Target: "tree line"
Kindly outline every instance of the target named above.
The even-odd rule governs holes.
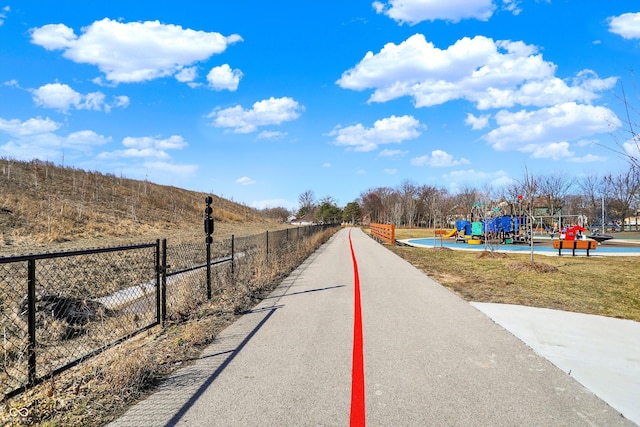
[[[299,207],[293,214],[298,218],[323,223],[345,222],[355,224],[374,222],[394,224],[399,227],[452,227],[456,219],[476,220],[500,212],[504,214],[524,214],[548,218],[549,223],[558,217],[574,218],[571,222],[579,221],[589,225],[600,224],[603,210],[606,224],[624,224],[626,219],[631,219],[632,229],[638,230],[636,217],[640,211],[640,168],[631,162],[627,169],[617,173],[592,174],[577,178],[560,173],[536,175],[525,169],[522,177],[503,187],[497,188],[486,186],[482,188],[467,186],[454,193],[445,188],[431,185],[421,185],[408,180],[395,187],[377,187],[364,190],[355,200],[340,208],[333,197],[327,196],[317,200],[312,189],[300,194],[298,199]],[[293,213],[281,207],[268,210],[280,217],[289,217]]]

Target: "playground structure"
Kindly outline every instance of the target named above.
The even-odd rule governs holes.
[[[528,244],[537,237],[572,241],[586,239],[585,230],[587,218],[581,215],[560,215],[556,216],[546,215],[529,216],[520,209],[520,213],[513,213],[514,207],[503,201],[492,208],[481,202],[477,202],[473,206],[471,212],[471,220],[456,220],[454,234],[457,242],[464,242],[470,244]],[[511,213],[504,212],[510,206]]]
[[[478,244],[489,241],[501,244],[516,244],[518,243],[529,244],[531,240],[532,232],[534,221],[530,220],[525,215],[502,215],[494,218],[471,222],[464,220],[457,220],[455,230],[447,235],[447,237],[455,235],[457,242],[465,242],[471,244]],[[599,235],[585,236],[586,229],[579,225],[570,225],[558,231],[549,230],[548,235],[551,240],[555,239],[563,241],[580,241],[588,238],[596,241],[600,243],[611,238],[611,236],[598,236]],[[535,239],[535,231],[533,235]]]
[[[493,243],[505,244],[526,243],[530,241],[533,223],[525,214],[506,214],[505,211],[509,206],[507,202],[502,202],[492,207],[482,202],[478,202],[473,205],[470,214],[470,220],[457,219],[455,223],[455,228],[452,233],[452,237],[455,236],[456,242],[462,242],[470,244]]]
[[[496,241],[503,244],[526,243],[530,241],[531,234],[529,229],[530,223],[524,215],[502,215],[492,218],[478,221],[456,220],[456,241],[472,244],[479,244],[486,241]]]

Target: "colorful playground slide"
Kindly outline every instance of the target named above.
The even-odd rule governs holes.
[[[446,238],[453,237],[456,233],[457,231],[455,228],[449,232],[443,236]]]

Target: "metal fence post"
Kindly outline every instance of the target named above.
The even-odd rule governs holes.
[[[207,298],[210,300],[212,297],[211,274],[211,244],[208,239],[206,245],[206,280],[207,294]]]
[[[161,271],[160,248],[160,239],[156,239],[155,258],[156,284],[156,320],[157,324],[162,324],[162,307],[161,303],[162,299],[161,280]]]
[[[269,262],[268,261],[269,255],[269,233],[270,232],[266,231],[266,256],[265,261]]]
[[[235,241],[234,236],[232,233],[231,240],[231,268],[232,282],[234,278],[234,269],[235,249]]]
[[[167,271],[167,240],[162,238],[162,262],[161,269],[162,273],[161,282],[161,324],[164,328],[166,321],[167,304],[166,295]]]
[[[35,259],[29,259],[28,262],[28,315],[28,332],[29,338],[27,350],[28,358],[28,385],[31,386],[35,385],[36,379],[36,309],[35,305],[36,295],[36,266]]]
[[[211,277],[211,245],[213,241],[212,235],[214,231],[214,220],[212,216],[213,210],[212,205],[213,199],[210,195],[205,198],[206,205],[205,209],[204,228],[206,236],[206,275],[207,297],[209,300],[212,298]]]

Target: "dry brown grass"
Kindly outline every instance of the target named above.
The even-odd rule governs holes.
[[[202,221],[207,194],[94,172],[62,167],[40,161],[22,162],[0,157],[0,257],[29,253],[52,252],[153,242],[167,237],[169,245],[198,242],[203,243],[205,239]],[[250,273],[233,277],[214,269],[216,288],[213,302],[209,304],[194,304],[199,299],[186,292],[178,293],[170,326],[165,329],[156,328],[122,344],[2,404],[0,408],[0,423],[52,425],[100,425],[144,393],[164,374],[197,356],[202,346],[211,341],[218,331],[258,301],[284,272],[268,271],[261,259],[245,267]],[[251,208],[213,195],[215,225],[214,238],[217,242],[235,236],[250,236],[286,227]],[[23,351],[4,345],[3,361],[10,362]],[[10,414],[11,408],[28,408],[30,418],[23,420]],[[4,299],[8,294],[5,289],[0,295],[0,307],[16,306],[16,302]],[[290,269],[290,265],[277,262],[273,265],[280,269]],[[81,338],[74,338],[68,343],[82,346]],[[299,247],[300,253],[310,249]],[[300,260],[298,255],[290,258]]]
[[[204,239],[202,220],[207,194],[105,174],[58,166],[40,161],[22,162],[0,157],[0,256],[33,252],[41,248],[52,251],[81,247],[100,247],[129,242],[135,239],[135,243],[178,235],[180,239]],[[252,208],[213,195],[213,215],[216,221],[216,235],[219,239],[238,232],[249,235],[281,226]]]
[[[585,313],[640,321],[640,257],[605,257],[537,256],[532,265],[528,254],[503,254],[429,248],[395,247],[389,244],[388,248],[421,269],[432,278],[469,301],[516,304]],[[399,238],[428,237],[428,230],[418,234],[415,230],[398,230]]]
[[[115,418],[125,410],[127,406],[144,396],[168,373],[195,360],[204,347],[212,341],[218,333],[270,293],[290,271],[296,267],[337,230],[328,230],[295,243],[288,251],[273,249],[268,258],[264,251],[238,262],[233,277],[228,268],[214,269],[215,285],[213,299],[207,303],[189,307],[188,315],[179,316],[164,329],[155,327],[95,357],[12,399],[3,402],[4,408],[0,407],[0,422],[10,426],[33,424],[48,426],[100,426]],[[10,408],[28,408],[29,420],[10,416]]]

